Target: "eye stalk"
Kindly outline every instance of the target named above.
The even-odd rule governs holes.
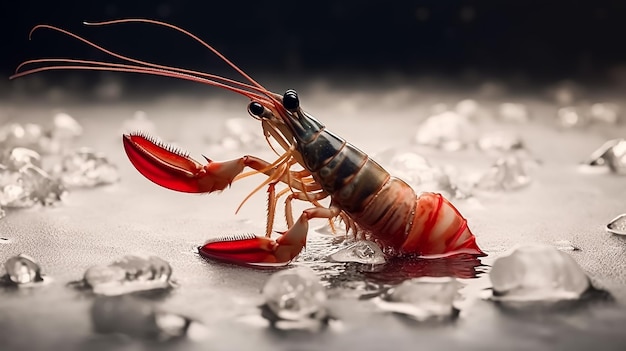
[[[298,109],[299,107],[299,99],[296,91],[291,89],[285,92],[283,98],[283,106],[289,111],[294,111]]]
[[[248,107],[249,112],[254,116],[261,118],[262,118],[265,111],[265,108],[260,103],[256,102],[251,102]]]

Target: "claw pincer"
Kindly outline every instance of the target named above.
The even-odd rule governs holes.
[[[123,135],[123,145],[129,159],[135,168],[144,176],[151,181],[166,188],[177,191],[191,193],[203,193],[223,190],[230,185],[237,174],[241,173],[244,167],[244,161],[240,159],[222,163],[209,161],[204,166],[199,163],[178,149],[169,146],[145,134],[133,134]]]
[[[282,233],[280,237],[275,240],[265,237],[260,237],[252,235],[247,235],[235,237],[227,237],[211,240],[199,248],[199,253],[205,257],[218,260],[253,266],[282,266],[287,264],[297,257],[305,245],[308,228],[308,220],[304,212],[295,225],[286,232]]]

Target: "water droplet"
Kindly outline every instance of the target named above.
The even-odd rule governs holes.
[[[378,245],[373,242],[366,240],[359,240],[330,254],[329,259],[336,262],[352,262],[364,264],[384,264],[386,261],[384,254]]]
[[[567,299],[577,299],[590,288],[589,278],[569,254],[558,250],[554,247],[542,245],[526,245],[516,249],[510,254],[496,259],[489,274],[493,286],[494,298],[501,301],[553,301]]]
[[[94,293],[102,295],[107,295],[111,296],[131,293],[139,291],[160,290],[167,289],[172,286],[170,280],[172,272],[171,266],[165,261],[155,256],[144,257],[129,255],[106,266],[95,266],[90,268],[85,272],[84,279],[85,283],[92,288]]]
[[[408,280],[391,289],[380,299],[375,300],[375,303],[383,310],[402,314],[419,321],[434,319],[444,319],[454,317],[458,314],[458,310],[454,307],[453,303],[457,295],[460,285],[456,279],[451,277],[422,277]]]
[[[5,263],[6,277],[12,283],[18,285],[26,285],[41,282],[43,281],[43,279],[40,266],[30,257],[21,253],[20,255],[9,258]]]
[[[615,218],[607,224],[606,229],[608,232],[613,234],[620,235],[626,235],[626,214],[621,214]]]
[[[263,288],[262,292],[265,299],[266,305],[279,319],[290,320],[319,319],[319,315],[325,315],[326,311],[326,303],[327,297],[325,289],[317,275],[311,269],[303,267],[298,267],[292,269],[281,271],[272,275],[268,280]]]

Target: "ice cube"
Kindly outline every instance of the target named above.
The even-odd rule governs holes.
[[[606,227],[607,232],[618,235],[626,235],[626,214],[621,214],[608,223]]]
[[[43,279],[40,266],[30,257],[21,253],[20,255],[9,258],[5,263],[6,277],[11,283],[18,285],[26,285],[43,281]]]
[[[0,193],[0,205],[4,207],[17,208],[31,207],[36,203],[30,198],[30,194],[25,190],[23,186],[16,184],[8,184],[3,187]]]
[[[365,264],[384,264],[386,261],[384,254],[378,245],[373,242],[366,240],[359,240],[330,254],[329,259],[336,262],[351,262]]]
[[[420,125],[414,140],[417,144],[431,146],[443,149],[449,151],[455,151],[464,148],[475,139],[475,132],[474,128],[469,121],[467,117],[458,113],[450,111],[447,111],[428,118]]]
[[[19,170],[21,184],[29,200],[45,205],[50,205],[62,200],[62,197],[65,192],[65,187],[57,180],[49,176],[47,172],[38,167],[31,165],[26,165]]]
[[[499,107],[499,114],[501,119],[508,122],[526,123],[529,119],[529,114],[527,108],[524,104],[518,103],[508,103],[502,103]]]
[[[619,121],[620,115],[620,109],[618,105],[610,103],[594,103],[591,107],[590,114],[591,120],[598,121],[610,124],[615,124]]]
[[[451,277],[421,277],[404,281],[399,285],[389,290],[381,299],[375,300],[380,309],[387,311],[398,313],[414,319],[420,321],[435,319],[444,319],[454,317],[458,315],[458,311],[453,304],[457,296],[460,285],[456,279]]]
[[[165,261],[155,256],[147,256],[149,257],[129,255],[122,258],[106,266],[95,266],[88,269],[85,273],[84,278],[84,282],[93,289],[94,294],[114,296],[131,293],[139,291],[158,290],[166,289],[172,286],[170,281],[172,270],[170,265]]]
[[[200,327],[199,323],[185,316],[175,313],[158,309],[153,303],[128,295],[121,296],[100,296],[95,299],[91,309],[91,318],[94,331],[103,334],[122,334],[132,337],[166,341],[187,336],[191,326]]]
[[[515,249],[510,255],[497,258],[494,263],[489,274],[493,287],[494,299],[505,301],[552,301],[570,299],[577,299],[590,288],[589,278],[569,254],[558,250],[554,247],[543,245],[526,245]]]
[[[96,152],[88,148],[81,148],[72,152],[65,154],[60,164],[55,167],[54,173],[59,175],[64,185],[68,187],[92,187],[100,185],[111,184],[116,182],[120,179],[117,167],[113,164],[101,153]]]
[[[479,180],[475,185],[477,189],[489,191],[508,191],[518,189],[528,185],[531,180],[529,176],[527,176],[524,163],[518,156],[513,154],[500,157],[495,163]]]
[[[617,139],[613,139],[606,142],[591,154],[588,160],[583,163],[583,167],[596,168],[603,168],[608,167],[609,170],[617,174],[626,175],[626,139],[621,138]],[[581,170],[585,170],[588,168],[584,168]]]
[[[298,267],[291,269],[281,271],[272,275],[265,284],[262,291],[266,305],[278,318],[293,321],[311,319],[318,319],[326,314],[326,303],[327,297],[325,289],[317,275],[311,269],[303,267]]]

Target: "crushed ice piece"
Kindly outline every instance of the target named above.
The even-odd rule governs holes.
[[[525,166],[522,160],[516,155],[507,155],[498,159],[495,163],[478,181],[475,185],[476,189],[491,191],[509,191],[518,189],[527,186],[531,181],[530,177],[526,174]]]
[[[82,135],[83,131],[82,127],[73,117],[66,113],[56,113],[53,119],[53,128],[51,134],[54,139],[61,140],[71,140],[76,138]]]
[[[11,149],[7,156],[3,158],[2,164],[12,171],[17,171],[23,167],[29,165],[33,165],[41,168],[41,156],[36,151],[22,147],[16,147]]]
[[[0,205],[6,207],[21,208],[30,207],[38,203],[45,205],[50,205],[61,200],[65,190],[64,186],[57,180],[49,176],[47,172],[38,167],[28,163],[16,172],[12,172],[4,168],[0,167]]]
[[[0,190],[5,186],[18,183],[19,181],[20,174],[17,172],[10,170],[5,166],[1,164],[0,165]]]
[[[374,300],[380,309],[390,312],[398,313],[419,321],[454,318],[458,315],[458,311],[453,304],[461,285],[454,277],[421,277],[408,280],[391,289],[379,299]]]
[[[501,131],[490,132],[483,135],[478,139],[477,144],[479,148],[484,151],[489,151],[504,152],[516,150],[524,148],[523,142],[520,136],[512,133],[499,130]]]
[[[440,148],[447,151],[454,151],[459,150],[465,147],[474,140],[474,128],[469,121],[467,117],[458,113],[450,111],[447,111],[428,118],[420,125],[414,139],[417,144],[430,146]]]
[[[43,281],[43,279],[40,266],[36,263],[34,259],[21,253],[20,255],[9,258],[4,264],[6,273],[5,280],[10,283],[16,285],[31,285],[35,283],[39,283]]]
[[[558,240],[553,243],[556,248],[561,251],[579,251],[582,250],[578,247],[573,245],[570,241],[566,240]]]
[[[85,272],[84,279],[85,284],[92,288],[95,294],[112,296],[126,294],[141,291],[158,290],[169,289],[172,285],[170,279],[172,272],[171,266],[167,262],[156,256],[151,256],[147,257],[130,255],[122,258],[106,266],[95,266],[90,268]]]
[[[262,291],[267,308],[277,317],[283,320],[296,321],[313,319],[318,320],[322,319],[327,315],[326,306],[327,297],[325,289],[317,275],[311,269],[303,267],[297,267],[295,268],[281,271],[272,275],[265,284]]]
[[[15,184],[8,184],[3,187],[0,193],[0,205],[4,207],[29,207],[34,205],[34,201],[29,198],[29,195],[21,185]]]
[[[359,240],[330,254],[329,259],[336,262],[351,262],[365,264],[382,264],[386,263],[385,255],[376,243],[366,240]]]
[[[101,334],[123,334],[131,337],[165,341],[186,337],[190,339],[202,339],[206,332],[205,326],[185,316],[175,313],[158,309],[151,302],[127,295],[121,296],[100,296],[95,299],[91,309],[91,318],[94,331]]]
[[[626,175],[626,139],[620,138],[618,139],[613,139],[606,142],[591,154],[588,160],[583,163],[584,168],[582,170],[597,168],[601,169],[607,167],[611,171],[617,174]]]
[[[621,214],[609,222],[606,227],[607,232],[618,235],[626,235],[626,214]]]
[[[554,247],[543,245],[526,245],[515,249],[510,255],[500,257],[496,259],[489,274],[493,287],[493,299],[501,301],[548,301],[577,299],[591,287],[589,279],[582,269],[569,254],[558,250]]]
[[[570,107],[562,107],[558,109],[557,114],[557,119],[559,124],[563,127],[569,128],[582,126],[587,123],[587,118],[580,110],[575,107],[568,106]]]
[[[134,112],[132,118],[125,120],[122,125],[122,132],[125,133],[135,132],[139,132],[145,133],[151,135],[156,135],[157,128],[155,123],[148,119],[147,114],[143,111],[139,110]]]
[[[23,207],[33,206],[30,202],[39,203],[43,205],[50,205],[60,201],[65,192],[65,187],[58,180],[54,179],[46,172],[40,168],[32,165],[26,165],[19,170],[20,178],[20,184],[29,201],[26,201],[23,205],[21,200],[8,205],[8,206]]]
[[[100,185],[111,184],[117,182],[120,178],[117,167],[108,160],[104,154],[96,152],[88,148],[81,148],[70,153],[65,154],[59,165],[56,166],[54,172],[59,175],[64,185],[68,187],[92,187]]]
[[[603,122],[610,124],[615,124],[619,122],[620,116],[620,109],[618,105],[611,103],[595,103],[591,106],[590,113],[591,120]]]
[[[526,105],[519,103],[512,103],[506,102],[499,105],[499,115],[502,120],[509,122],[526,123],[529,119],[529,113]]]

